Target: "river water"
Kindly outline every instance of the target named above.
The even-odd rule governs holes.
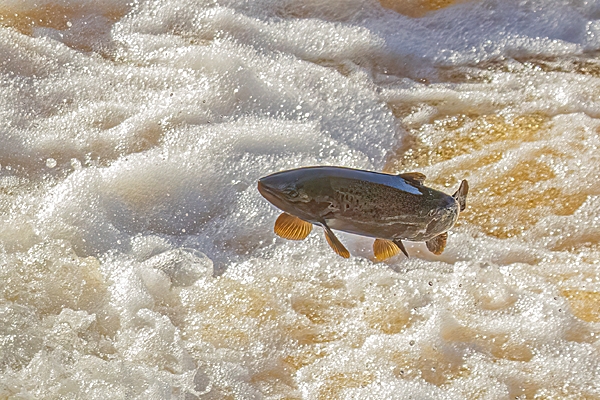
[[[119,399],[599,399],[600,391],[600,2],[577,0],[380,0],[213,0],[1,0],[0,17],[0,399],[56,398]],[[452,194],[462,179],[470,181],[468,207],[450,233],[445,254],[434,257],[422,243],[406,243],[410,258],[400,255],[380,264],[373,261],[371,239],[339,234],[353,256],[346,261],[332,252],[318,228],[302,243],[276,238],[272,228],[278,213],[256,190],[257,178],[276,171],[306,165],[337,165],[390,172],[423,172],[428,185]]]

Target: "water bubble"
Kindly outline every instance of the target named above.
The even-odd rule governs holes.
[[[213,271],[213,263],[206,255],[194,249],[183,248],[166,251],[152,257],[144,262],[146,266],[163,271],[171,280],[174,286],[190,286],[199,279],[204,276],[210,276]]]
[[[82,165],[80,161],[76,158],[72,158],[70,161],[71,167],[75,170],[80,170],[82,167]]]
[[[52,168],[56,167],[57,163],[57,161],[53,158],[48,158],[46,161],[46,165],[48,168]]]

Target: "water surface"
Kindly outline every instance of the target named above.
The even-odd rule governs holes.
[[[0,10],[0,398],[349,399],[411,399],[600,398],[600,58],[600,3],[593,1],[426,1],[358,0],[232,1],[4,0]],[[445,254],[434,257],[422,243],[407,243],[410,260],[400,255],[384,263],[373,262],[371,239],[339,234],[354,257],[344,260],[333,253],[317,229],[303,242],[284,241],[271,230],[278,213],[256,190],[256,179],[274,171],[309,165],[337,165],[390,172],[422,171],[430,186],[453,194],[462,178],[470,182],[469,206],[450,233]]]

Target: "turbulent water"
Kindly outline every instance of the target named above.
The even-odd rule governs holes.
[[[0,399],[56,398],[121,399],[600,399],[600,2],[577,0],[480,0],[455,2],[428,0],[228,0],[1,0],[0,11]],[[346,261],[332,252],[318,228],[302,243],[276,238],[272,228],[278,213],[256,190],[257,178],[279,170],[308,165],[337,165],[390,172],[422,171],[428,185],[452,194],[462,179],[470,181],[468,207],[450,233],[445,254],[434,257],[422,243],[406,243],[410,258],[400,255],[380,264],[373,261],[371,239],[339,234],[353,256]]]

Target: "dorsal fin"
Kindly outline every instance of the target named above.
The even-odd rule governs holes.
[[[444,251],[446,244],[448,235],[446,231],[437,236],[427,241],[426,240],[426,245],[429,251],[436,255],[440,255]]]
[[[416,184],[421,186],[426,178],[426,176],[425,175],[419,172],[408,172],[410,173],[406,173],[398,174],[398,176],[399,176],[406,180],[411,181]]]
[[[459,204],[460,206],[460,210],[461,212],[465,210],[466,206],[466,198],[468,193],[469,187],[467,180],[463,180],[460,185],[458,190],[453,194],[453,196]]]
[[[312,224],[299,218],[283,212],[277,219],[274,228],[274,232],[280,237],[291,240],[303,240],[308,236],[312,229]]]

